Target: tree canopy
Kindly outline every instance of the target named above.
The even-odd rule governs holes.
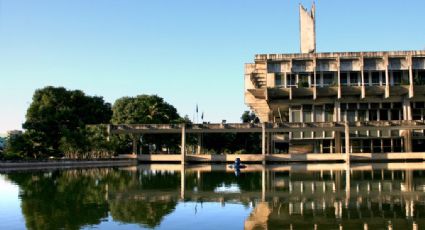
[[[63,143],[63,138],[74,139],[81,136],[87,124],[96,124],[109,123],[112,113],[110,103],[105,103],[102,97],[85,95],[81,90],[68,90],[62,87],[54,87],[50,86],[35,91],[32,102],[27,111],[26,120],[23,126],[34,147],[34,151],[39,153],[55,155],[60,152],[61,139]]]
[[[134,97],[124,97],[119,99],[114,103],[113,108],[112,123],[117,124],[154,124],[177,123],[181,123],[183,120],[179,115],[176,108],[164,101],[164,99],[156,95],[141,95]]]
[[[182,123],[187,121],[179,115],[176,108],[170,104],[164,101],[164,99],[156,95],[140,95],[135,97],[124,97],[116,100],[112,108],[113,112],[111,122],[114,124],[159,124]],[[172,151],[178,150],[179,136],[177,135],[162,135],[158,134],[156,135],[143,135],[144,148],[148,146],[146,144],[153,146],[158,150],[163,146]],[[126,153],[130,152],[131,146],[131,139],[133,138],[128,135],[121,135],[113,138],[113,140],[116,144],[116,151],[120,153]]]

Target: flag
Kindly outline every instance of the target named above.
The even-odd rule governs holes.
[[[204,117],[204,112],[202,112],[201,117],[202,121]]]
[[[198,104],[196,104],[196,113],[198,113]]]

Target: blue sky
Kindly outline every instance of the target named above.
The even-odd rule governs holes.
[[[205,114],[205,120],[217,122],[225,118],[229,122],[238,122],[243,111],[248,109],[243,102],[243,71],[244,63],[252,62],[255,53],[291,53],[299,51],[299,35],[298,6],[300,2],[310,7],[312,0],[295,1],[289,0],[217,0],[211,1],[189,0],[119,0],[0,0],[0,133],[13,129],[20,129],[34,90],[48,85],[61,86],[71,89],[80,89],[91,95],[103,96],[105,100],[112,103],[119,97],[143,94],[157,94],[176,107],[181,115],[193,116],[196,104]],[[338,0],[317,0],[316,4],[317,10],[317,48],[319,52],[338,51],[408,50],[425,49],[425,16],[423,12],[425,1],[371,0],[342,1]]]

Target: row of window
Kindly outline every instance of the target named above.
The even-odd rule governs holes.
[[[313,73],[300,73],[296,74],[292,73],[277,73],[275,76],[275,86],[280,87],[309,87],[314,85]],[[386,85],[385,71],[364,71],[365,86],[379,86]],[[330,86],[337,85],[337,72],[320,72],[316,74],[316,86]],[[360,72],[340,72],[340,84],[344,86],[361,86],[361,79]],[[409,75],[408,71],[389,71],[390,85],[404,85],[409,84]],[[414,84],[419,85],[425,85],[425,70],[414,70]],[[286,76],[286,83],[285,80],[285,74]]]

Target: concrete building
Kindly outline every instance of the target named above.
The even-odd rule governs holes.
[[[300,13],[301,53],[289,54],[257,54],[253,63],[245,64],[245,103],[255,112],[262,122],[280,123],[287,122],[301,123],[314,122],[351,122],[417,120],[424,120],[425,114],[425,50],[406,51],[316,53],[315,30],[315,11],[314,4],[310,13],[300,5]],[[350,153],[360,153],[415,152],[425,148],[423,130],[381,130],[375,127],[368,130],[350,132]],[[294,153],[338,153],[345,152],[344,137],[340,132],[332,131],[304,131],[273,134],[272,139],[275,147],[272,153],[276,153],[280,151]]]

